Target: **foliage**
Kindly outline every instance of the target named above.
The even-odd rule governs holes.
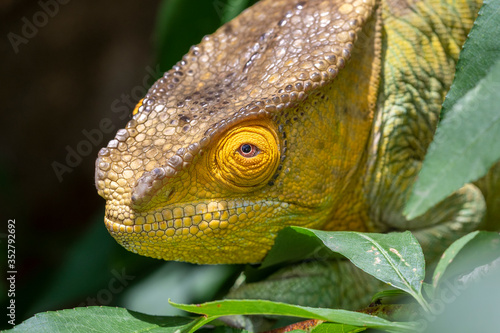
[[[50,332],[86,332],[90,331],[117,332],[137,332],[141,331],[164,332],[192,332],[220,317],[231,315],[277,315],[319,320],[318,327],[325,323],[334,323],[338,326],[353,329],[375,328],[391,332],[413,332],[418,328],[414,322],[398,322],[363,313],[336,309],[313,308],[262,300],[221,300],[202,304],[186,305],[171,303],[177,308],[202,315],[198,317],[182,317],[152,316],[118,308],[104,307],[91,307],[42,313],[15,327],[11,332],[32,332],[34,328]],[[282,233],[279,237],[287,239],[299,239],[293,233],[299,233],[301,242],[321,242],[325,248],[343,254],[364,271],[413,296],[422,306],[425,311],[431,311],[428,301],[421,295],[424,274],[423,255],[417,241],[410,232],[386,234],[372,234],[352,232],[323,232],[301,228],[292,228],[293,232]],[[428,285],[427,294],[436,295],[440,287],[440,282],[450,268],[455,267],[452,271],[456,274],[458,266],[463,270],[463,266],[452,265],[453,261],[469,246],[477,253],[478,249],[492,257],[500,257],[500,234],[492,232],[477,231],[456,241],[446,252],[438,264],[432,285]],[[376,251],[370,251],[373,247]]]
[[[476,180],[485,175],[491,166],[500,159],[500,114],[499,110],[500,100],[500,48],[498,37],[500,22],[500,1],[485,1],[473,28],[460,56],[455,79],[443,105],[444,118],[437,130],[434,140],[431,144],[411,196],[407,204],[406,213],[409,219],[419,216],[466,183]]]

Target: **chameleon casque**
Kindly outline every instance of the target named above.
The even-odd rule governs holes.
[[[412,230],[428,255],[438,254],[457,238],[478,227],[485,214],[487,201],[476,185],[467,184],[421,217],[408,221],[401,213],[438,123],[441,105],[452,81],[459,53],[481,5],[481,0],[392,0],[274,1],[264,0],[250,8],[193,47],[176,65],[154,84],[133,112],[133,117],[99,153],[96,163],[95,181],[99,195],[106,199],[105,225],[113,237],[129,251],[155,258],[205,264],[260,262],[271,247],[278,232],[287,226],[300,226],[319,229],[380,232]],[[341,268],[336,271],[337,275],[347,274]]]

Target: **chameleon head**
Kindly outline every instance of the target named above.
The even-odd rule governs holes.
[[[109,231],[117,241],[130,250],[145,255],[170,260],[179,260],[201,262],[213,262],[230,261],[243,255],[256,261],[263,256],[268,247],[255,238],[250,224],[256,219],[267,219],[270,215],[288,208],[289,204],[279,201],[277,195],[271,191],[272,180],[278,178],[283,144],[278,132],[270,121],[263,119],[254,119],[239,123],[211,136],[211,140],[204,140],[200,143],[189,143],[175,150],[175,154],[166,154],[156,147],[145,148],[135,159],[129,146],[123,153],[118,148],[128,141],[117,141],[117,149],[108,146],[100,151],[96,166],[96,181],[99,193],[107,199],[105,223]],[[160,135],[164,135],[163,125],[156,123],[154,126]],[[143,161],[148,155],[160,158]],[[263,195],[262,188],[268,186],[268,190]],[[279,226],[279,217],[274,223]],[[245,247],[240,243],[246,239]],[[250,193],[259,193],[258,197]],[[156,153],[147,154],[152,150]],[[112,162],[119,159],[118,163]]]
[[[371,13],[371,5],[363,3],[356,8],[329,2],[301,4],[265,1],[241,15],[192,48],[175,67],[157,81],[137,106],[130,121],[99,154],[96,164],[95,182],[99,194],[106,199],[105,224],[112,236],[124,247],[139,254],[167,260],[179,260],[200,263],[244,263],[261,261],[272,245],[277,232],[288,225],[321,226],[329,217],[324,212],[325,207],[335,207],[333,193],[346,186],[334,180],[348,179],[361,149],[358,138],[345,133],[367,123],[364,114],[357,121],[325,123],[321,112],[329,102],[328,85],[344,66],[349,57],[357,34]],[[314,29],[335,19],[335,23],[327,32]],[[325,154],[331,162],[319,165],[315,162]],[[299,31],[309,37],[308,44],[299,35]]]

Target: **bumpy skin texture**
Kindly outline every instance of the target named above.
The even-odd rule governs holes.
[[[96,164],[96,186],[100,195],[106,199],[105,223],[112,236],[128,250],[151,257],[200,263],[251,263],[261,261],[271,246],[278,231],[290,225],[332,230],[384,231],[412,229],[425,247],[437,253],[450,242],[477,226],[486,208],[481,192],[474,185],[467,185],[421,218],[409,222],[400,214],[437,124],[440,106],[451,83],[458,54],[480,6],[480,0],[457,0],[271,1],[265,0],[252,7],[192,48],[175,67],[157,81],[135,110],[133,118],[99,154]]]

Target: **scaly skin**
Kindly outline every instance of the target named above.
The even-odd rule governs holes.
[[[112,236],[129,251],[156,258],[201,263],[252,263],[261,261],[271,246],[278,231],[289,225],[331,230],[384,231],[413,229],[426,250],[435,255],[452,241],[477,226],[485,212],[484,196],[473,184],[465,186],[419,219],[408,221],[400,214],[437,125],[441,103],[451,83],[458,54],[480,6],[480,0],[452,0],[314,1],[265,1],[252,7],[192,48],[174,68],[157,81],[135,110],[133,118],[99,154],[96,164],[96,186],[100,195],[106,199],[105,223]]]

